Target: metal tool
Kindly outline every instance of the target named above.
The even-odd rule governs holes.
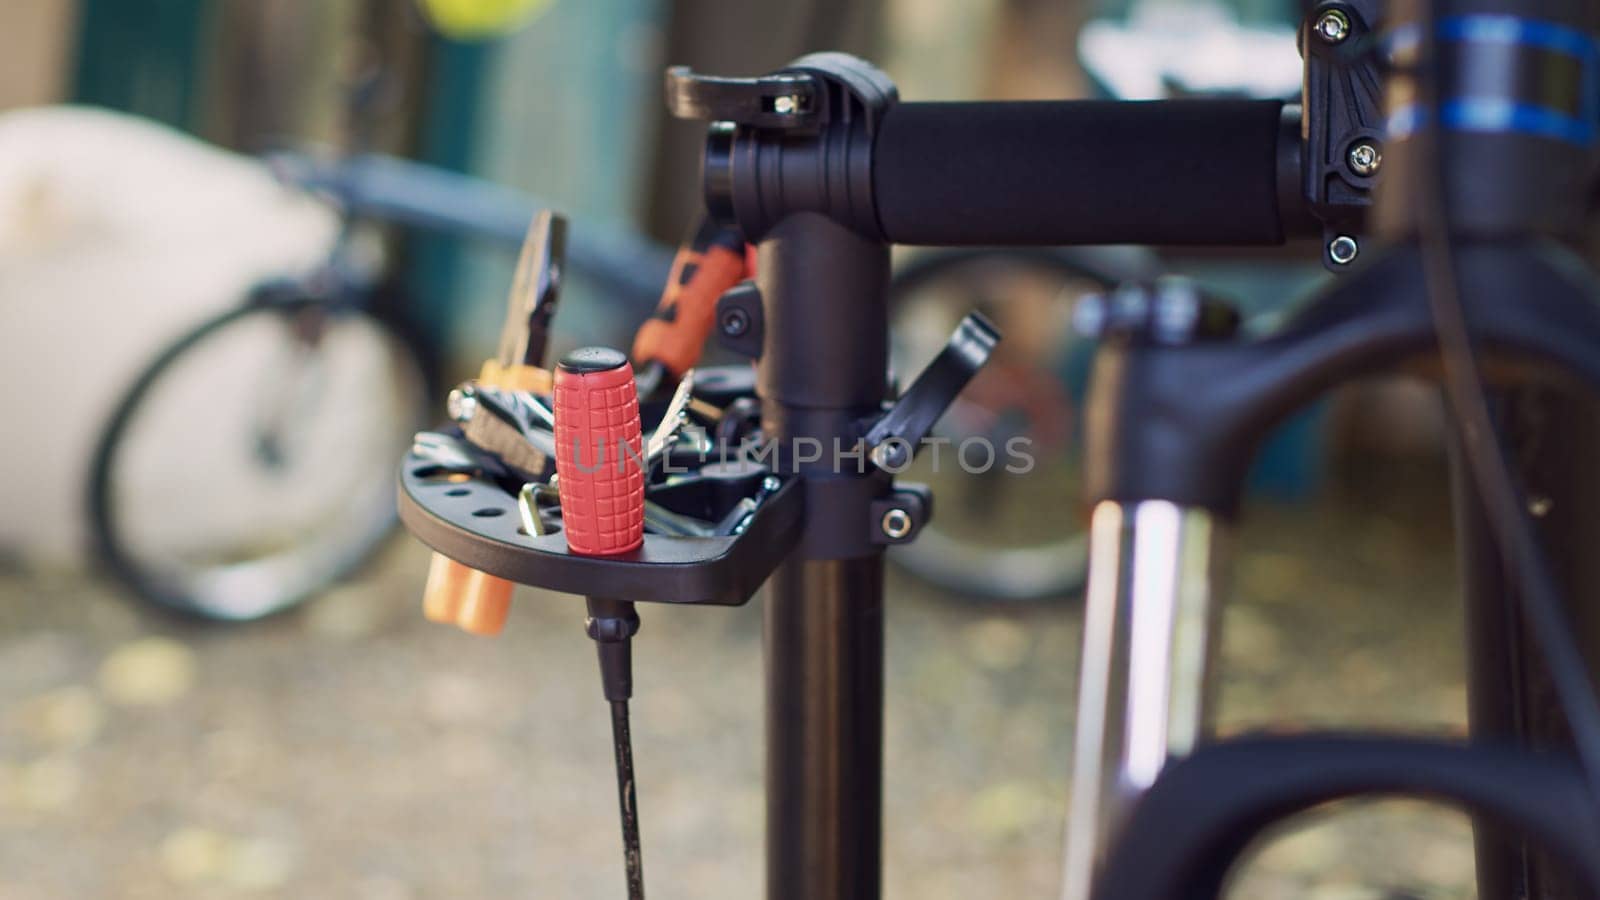
[[[486,416],[479,410],[486,405],[480,389],[490,387],[527,391],[548,388],[549,373],[539,367],[547,348],[550,326],[558,301],[566,233],[565,219],[546,209],[536,214],[525,240],[508,302],[507,317],[496,358],[485,361],[480,372],[478,395],[456,395],[456,412],[465,414],[467,437],[480,447],[490,447],[503,462],[523,474],[538,478],[546,467],[548,453],[522,439],[526,434],[515,417]],[[424,611],[429,620],[452,623],[475,634],[499,633],[508,614],[512,590],[511,582],[473,570],[443,555],[435,554],[424,591]]]
[[[645,450],[645,458],[647,469],[662,457],[689,421],[688,411],[693,398],[694,370],[689,368],[683,375],[659,423],[647,442]]]

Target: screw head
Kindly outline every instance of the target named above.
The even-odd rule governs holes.
[[[1345,235],[1338,235],[1328,245],[1329,258],[1336,264],[1342,266],[1351,263],[1357,256],[1359,252],[1359,246],[1355,238]]]
[[[900,467],[907,465],[910,461],[910,448],[908,443],[902,439],[891,438],[871,448],[870,459],[878,468],[894,473]]]
[[[719,326],[723,334],[732,337],[740,337],[747,333],[750,327],[750,320],[748,314],[743,309],[733,308],[725,311],[720,320]]]
[[[773,99],[773,108],[774,112],[780,115],[792,115],[798,112],[800,104],[798,97],[791,95],[781,95]]]
[[[897,507],[885,512],[880,522],[880,527],[884,535],[892,540],[902,539],[909,535],[913,525],[911,517],[905,510]]]
[[[447,397],[446,407],[447,413],[452,420],[460,424],[465,424],[472,419],[477,407],[477,399],[474,390],[471,385],[462,385],[451,390]]]
[[[1382,162],[1382,153],[1380,148],[1374,143],[1367,141],[1361,141],[1351,147],[1347,155],[1347,162],[1350,169],[1356,174],[1362,176],[1371,176],[1379,170]]]
[[[1338,44],[1342,42],[1349,36],[1351,29],[1351,23],[1348,17],[1341,9],[1330,9],[1323,12],[1315,22],[1314,29],[1317,34],[1326,44]]]

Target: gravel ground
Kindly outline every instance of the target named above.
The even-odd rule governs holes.
[[[417,607],[426,553],[402,537],[361,577],[297,612],[247,627],[195,627],[134,608],[111,586],[76,575],[0,573],[0,898],[312,897],[613,898],[622,892],[606,719],[578,599],[523,592],[505,636],[488,642],[424,623]],[[889,898],[1054,897],[1058,880],[1081,612],[1076,604],[997,610],[939,594],[890,572],[885,889]],[[1402,496],[1377,489],[1301,509],[1256,508],[1242,537],[1225,622],[1220,726],[1225,733],[1277,727],[1361,725],[1408,731],[1460,731],[1464,717],[1459,615],[1434,472]],[[635,726],[648,880],[653,898],[748,898],[760,896],[760,601],[740,610],[646,609],[636,652]],[[1233,896],[1269,900],[1472,896],[1470,832],[1463,818],[1409,803],[1341,807],[1298,824],[1266,845],[1238,879]]]

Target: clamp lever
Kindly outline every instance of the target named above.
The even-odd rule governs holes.
[[[814,125],[817,118],[819,88],[815,78],[805,73],[783,72],[752,78],[719,77],[695,73],[687,65],[668,68],[665,79],[667,107],[675,118],[731,122],[764,128],[786,129]]]
[[[864,438],[874,464],[888,471],[897,471],[910,462],[920,444],[958,395],[990,358],[1001,337],[996,327],[980,313],[972,312],[965,316],[937,357],[926,367],[892,407],[872,425]]]

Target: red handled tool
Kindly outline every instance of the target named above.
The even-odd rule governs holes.
[[[606,348],[585,348],[571,353],[561,360],[554,377],[554,403],[556,458],[564,532],[571,551],[587,555],[609,555],[631,551],[642,544],[644,488],[642,428],[632,366],[620,352]]]
[[[588,555],[614,555],[633,551],[642,544],[644,532],[644,472],[642,430],[633,370],[623,353],[605,348],[575,350],[560,361],[554,376],[553,408],[555,421],[556,461],[563,529],[570,552]],[[631,693],[631,640],[640,623],[632,601],[589,596],[586,632],[596,641],[604,693],[610,703],[629,900],[643,900],[642,862],[628,712]]]

